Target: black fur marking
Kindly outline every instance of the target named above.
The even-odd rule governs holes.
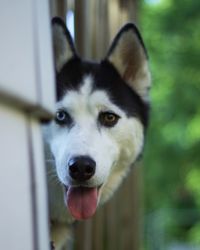
[[[118,106],[124,110],[129,117],[134,116],[138,117],[142,122],[145,127],[147,127],[148,121],[148,114],[149,108],[148,104],[144,103],[138,94],[127,84],[126,84],[112,64],[107,61],[102,61],[100,65],[100,69],[96,75],[95,82],[95,88],[104,90],[108,93],[112,101]]]
[[[130,30],[135,34],[143,49],[147,59],[148,59],[148,54],[143,40],[141,35],[140,34],[139,30],[135,24],[133,23],[129,23],[124,26],[123,26],[114,39],[106,56],[105,59],[109,58],[109,57],[112,53],[121,37],[123,34],[124,33]]]
[[[60,72],[56,74],[56,76],[57,100],[60,100],[63,96],[67,90],[77,90],[81,84],[81,82],[85,73],[90,72],[86,70],[86,68],[80,59],[76,57],[75,57],[71,59],[63,66],[63,67]]]
[[[129,117],[134,116],[138,117],[146,129],[148,122],[148,118],[149,108],[148,104],[144,103],[140,97],[135,91],[124,82],[120,75],[117,71],[112,65],[112,64],[105,60],[100,63],[96,63],[83,61],[78,58],[73,58],[65,64],[60,73],[58,73],[56,78],[57,82],[57,98],[59,101],[68,90],[79,90],[80,86],[85,75],[90,75],[93,77],[94,81],[93,91],[99,89],[107,92],[112,101],[123,110],[124,110]]]

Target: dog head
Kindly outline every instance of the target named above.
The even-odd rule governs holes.
[[[80,58],[77,53],[71,36],[62,20],[58,18],[54,18],[52,24],[56,74],[57,101],[56,105],[55,118],[48,126],[48,141],[53,155],[55,159],[55,165],[58,178],[64,187],[65,197],[65,201],[72,215],[77,219],[85,219],[91,217],[95,212],[98,204],[104,203],[113,193],[126,175],[130,167],[138,158],[142,152],[143,148],[145,131],[147,126],[149,105],[148,100],[148,94],[150,86],[150,76],[146,50],[139,32],[134,24],[127,24],[121,29],[115,38],[105,58],[100,62],[92,62],[86,61]]]

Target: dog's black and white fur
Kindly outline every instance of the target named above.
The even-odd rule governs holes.
[[[67,206],[72,216],[78,219],[87,219],[93,215],[98,205],[107,201],[118,187],[130,168],[142,153],[146,129],[148,123],[149,103],[150,75],[146,50],[140,34],[136,26],[130,23],[124,26],[119,32],[115,38],[107,54],[101,62],[92,62],[86,61],[79,57],[70,34],[62,20],[55,17],[52,22],[56,75],[57,100],[55,114],[55,120],[45,127],[45,137],[55,161],[51,171],[55,171],[59,184],[49,181],[50,207],[51,218],[56,221],[65,222],[67,217]],[[65,197],[63,202],[63,192]]]

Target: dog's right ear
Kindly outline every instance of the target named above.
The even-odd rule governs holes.
[[[113,41],[106,57],[105,60],[109,61],[116,69],[126,83],[141,97],[144,102],[149,102],[149,91],[151,84],[151,78],[149,69],[147,52],[145,48],[144,43],[141,36],[139,31],[135,24],[131,23],[128,23],[121,29]]]
[[[54,17],[52,20],[53,43],[55,62],[55,64],[57,72],[59,72],[67,61],[74,57],[77,57],[77,55],[72,37],[71,37],[70,33],[62,19],[58,17]]]

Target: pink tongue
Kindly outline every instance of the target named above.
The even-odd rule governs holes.
[[[67,190],[67,195],[66,199],[67,205],[73,217],[78,220],[81,220],[90,218],[95,212],[97,207],[98,193],[97,188],[77,187],[69,187],[68,192]]]

